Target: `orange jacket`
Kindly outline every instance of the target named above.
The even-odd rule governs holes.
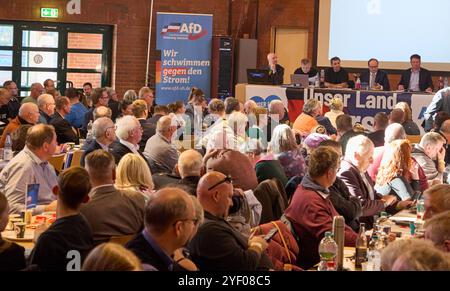
[[[20,117],[16,117],[7,125],[0,139],[0,148],[4,148],[6,140],[7,134],[11,134],[19,128],[21,124],[19,118]]]

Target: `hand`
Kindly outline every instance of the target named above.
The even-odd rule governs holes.
[[[56,211],[57,205],[57,200],[54,201],[50,203],[51,204],[46,205],[45,210],[45,212],[49,212]]]
[[[266,241],[260,236],[255,236],[251,238],[250,237],[248,244],[250,248],[252,248],[256,249],[262,253],[267,249],[268,245]]]
[[[209,159],[217,157],[221,151],[220,149],[212,149],[208,151],[205,155],[203,159],[203,165],[207,165],[206,164]]]
[[[431,87],[430,87],[426,89],[426,92],[429,93],[433,93],[433,91]]]
[[[405,91],[405,87],[403,85],[399,85],[398,88],[399,91]]]
[[[404,200],[406,201],[401,201],[397,204],[396,208],[399,210],[409,209],[410,208],[414,205],[414,201],[410,200]]]
[[[381,200],[389,206],[393,204],[397,201],[397,197],[392,195],[385,195],[387,196],[383,196],[383,198]]]

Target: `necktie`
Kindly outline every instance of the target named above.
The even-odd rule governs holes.
[[[375,87],[375,75],[374,73],[370,73],[370,78],[369,87],[371,88]]]

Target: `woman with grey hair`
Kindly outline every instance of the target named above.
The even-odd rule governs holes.
[[[269,145],[269,152],[273,155],[275,159],[279,160],[283,168],[288,179],[296,176],[303,177],[306,172],[306,165],[301,150],[301,146],[297,144],[295,135],[292,129],[287,125],[278,125],[274,130],[272,135],[272,139]]]

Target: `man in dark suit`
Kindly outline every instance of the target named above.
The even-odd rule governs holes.
[[[284,70],[285,70],[282,66],[278,64],[278,60],[277,55],[273,53],[269,53],[267,57],[268,61],[268,65],[265,69],[269,70],[269,74],[270,80],[271,80],[273,85],[282,85],[284,82]]]
[[[375,147],[379,147],[384,146],[385,142],[385,131],[389,124],[389,119],[385,112],[380,112],[375,115],[373,128],[374,130],[372,133],[368,134],[368,138],[373,142]]]
[[[397,200],[395,196],[389,195],[383,197],[375,191],[373,182],[367,172],[368,169],[373,159],[374,145],[367,137],[361,135],[352,138],[349,140],[345,154],[345,159],[341,163],[340,169],[337,176],[345,183],[349,190],[351,195],[360,199],[362,206],[362,214],[359,220],[365,223],[367,228],[370,229],[373,227],[374,219],[374,215],[378,215],[382,212],[386,210],[387,207],[393,205]]]
[[[267,242],[260,237],[255,236],[250,239],[244,236],[230,225],[226,220],[230,208],[233,204],[232,200],[233,192],[233,185],[230,178],[221,173],[212,171],[208,173],[201,178],[197,190],[197,197],[204,210],[205,221],[199,228],[197,233],[188,246],[194,263],[203,271],[245,271],[268,270],[273,268],[272,264],[265,253],[267,246]]]
[[[107,117],[102,117],[93,122],[93,135],[94,139],[85,147],[83,154],[81,158],[81,166],[85,166],[85,157],[90,153],[96,150],[101,149],[106,150],[104,151],[109,151],[109,147],[116,139],[115,130],[115,126],[111,119]]]
[[[118,139],[110,145],[110,151],[114,157],[117,165],[124,156],[129,153],[137,154],[141,156],[147,163],[150,170],[150,164],[149,166],[148,161],[139,149],[139,143],[142,137],[142,128],[138,120],[133,116],[128,115],[121,118],[116,122],[116,134]]]
[[[156,128],[157,123],[161,117],[162,117],[169,114],[169,110],[168,110],[167,106],[163,105],[157,105],[153,107],[154,111],[153,116],[148,118],[149,123],[153,124]]]
[[[181,248],[187,244],[196,230],[198,221],[193,203],[187,192],[180,189],[174,188],[166,188],[155,193],[147,205],[145,211],[145,229],[131,241],[127,243],[126,247],[130,250],[140,259],[143,264],[153,266],[159,271],[187,271],[173,259],[175,251]]]
[[[79,138],[76,131],[64,117],[70,112],[70,102],[69,98],[65,97],[59,97],[56,101],[56,111],[52,117],[49,124],[54,126],[57,137],[58,144],[62,144],[70,142],[74,143],[79,144]]]
[[[141,140],[139,144],[140,150],[142,153],[145,149],[145,147],[148,140],[149,139],[156,134],[156,124],[152,124],[147,118],[148,116],[148,110],[147,103],[143,100],[137,100],[133,102],[132,107],[132,111],[135,117],[137,118],[141,125],[143,131]]]
[[[361,74],[360,79],[362,83],[366,83],[369,85],[369,89],[374,90],[379,90],[390,91],[390,85],[387,73],[383,70],[379,70],[379,62],[376,58],[371,58],[368,62],[369,69],[365,71]]]
[[[415,92],[419,92],[418,91],[431,93],[433,90],[433,84],[431,74],[427,69],[421,68],[421,56],[416,54],[411,56],[410,60],[411,64],[411,68],[403,72],[400,82],[398,86],[398,90],[406,90]]]
[[[88,125],[90,121],[94,122],[94,116],[93,111],[94,113],[95,108],[102,106],[108,107],[109,101],[109,96],[106,89],[104,88],[97,88],[92,92],[91,96],[93,107],[88,110],[85,115],[83,124],[81,129],[83,133],[87,133],[88,129]]]

